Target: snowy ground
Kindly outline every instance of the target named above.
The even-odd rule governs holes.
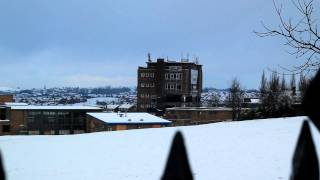
[[[184,134],[192,170],[196,179],[201,180],[215,179],[222,180],[232,180],[236,179],[251,180],[270,180],[289,179],[292,156],[302,121],[304,117],[275,119],[235,122],[228,122],[205,125],[175,128],[149,129],[98,133],[63,136],[6,136],[0,137],[0,147],[4,160],[6,170],[9,180],[58,180],[87,180],[95,179],[134,180],[160,179],[164,168],[173,135],[179,128]],[[319,133],[312,127],[317,146],[320,147]]]

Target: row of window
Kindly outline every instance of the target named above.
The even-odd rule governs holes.
[[[151,87],[155,87],[155,83],[151,82],[153,83],[141,83],[140,86],[143,87],[147,87],[147,88]]]
[[[28,113],[28,117],[29,116],[41,115],[41,113],[44,115],[57,115],[55,114],[60,115],[68,115],[71,113],[69,112],[64,112],[60,111],[62,112],[48,111],[42,111],[44,112],[38,111],[29,111]]]
[[[146,94],[140,94],[140,97],[143,98],[147,98],[148,99],[149,98],[156,99],[156,95]]]
[[[143,77],[147,77],[154,78],[154,73],[140,73],[140,76]]]
[[[142,104],[141,103],[140,108],[144,109],[145,108],[149,108],[153,107],[149,104]]]
[[[168,80],[181,80],[182,78],[182,73],[165,73],[165,79]]]
[[[179,83],[166,83],[165,85],[165,89],[168,90],[181,90],[181,84]]]
[[[58,134],[63,135],[70,134],[70,130],[60,130],[59,129]],[[40,133],[40,131],[39,130],[36,130],[32,131],[28,131],[28,134],[31,135],[39,135]],[[47,135],[55,135],[55,131],[53,130],[48,130],[50,131],[45,131],[44,134]],[[85,131],[81,130],[74,133],[76,134],[85,133],[83,132]]]

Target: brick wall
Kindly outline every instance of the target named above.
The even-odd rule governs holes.
[[[6,102],[13,102],[13,95],[0,95],[0,104],[4,104]]]

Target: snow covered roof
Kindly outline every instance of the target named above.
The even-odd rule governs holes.
[[[172,122],[150,114],[146,113],[100,113],[86,113],[89,115],[97,119],[109,124],[167,124]]]
[[[115,109],[120,106],[118,105],[107,105],[107,109]]]
[[[0,120],[0,124],[2,122],[10,122],[10,120],[6,119],[4,120]]]
[[[250,99],[251,103],[261,103],[261,100],[257,98],[252,98]]]
[[[11,106],[11,109],[14,110],[101,110],[101,108],[92,106],[72,106],[68,105],[64,106],[36,106],[30,105],[28,106]]]
[[[128,109],[134,106],[134,104],[123,104],[118,107],[121,109]]]
[[[26,106],[29,104],[25,103],[21,103],[9,102],[8,102],[3,103],[7,106]]]

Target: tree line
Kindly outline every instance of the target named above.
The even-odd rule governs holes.
[[[284,73],[281,78],[278,72],[273,72],[268,79],[263,71],[258,95],[260,102],[258,106],[254,108],[243,108],[244,98],[244,89],[240,84],[239,80],[235,79],[231,83],[227,106],[232,108],[232,114],[233,120],[252,119],[263,118],[267,118],[286,117],[291,116],[302,115],[300,108],[300,103],[309,84],[312,79],[301,73],[297,84],[295,76],[293,73],[289,83],[286,82],[286,79]]]

